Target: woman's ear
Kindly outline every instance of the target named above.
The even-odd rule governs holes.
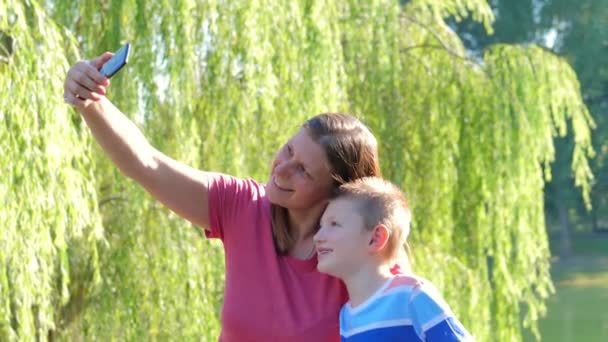
[[[387,244],[390,236],[390,231],[384,224],[379,224],[372,229],[369,245],[369,252],[373,254],[377,253],[383,250]]]

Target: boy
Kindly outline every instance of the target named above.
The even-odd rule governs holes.
[[[456,318],[433,285],[414,275],[393,275],[390,270],[407,238],[411,217],[410,210],[404,195],[396,186],[380,178],[368,177],[341,186],[321,217],[320,230],[314,236],[318,257],[318,270],[342,279],[347,288],[350,299],[340,310],[340,333],[342,341],[453,341],[472,340],[471,336]]]

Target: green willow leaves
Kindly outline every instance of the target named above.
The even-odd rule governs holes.
[[[415,217],[412,238],[414,269],[436,283],[467,327],[481,340],[511,340],[520,338],[520,317],[532,330],[552,289],[549,273],[549,251],[544,231],[543,188],[554,155],[553,138],[571,119],[576,145],[572,170],[585,196],[589,190],[590,130],[593,124],[581,100],[579,84],[571,68],[561,59],[535,46],[494,46],[479,59],[468,57],[459,37],[445,24],[444,19],[472,17],[491,29],[492,13],[485,1],[411,1],[401,6],[397,1],[126,1],[0,1],[0,32],[12,42],[0,60],[0,190],[2,231],[0,245],[0,341],[41,339],[216,340],[223,289],[223,256],[220,244],[204,240],[201,231],[163,208],[132,181],[119,174],[95,144],[77,114],[61,102],[66,69],[80,57],[91,58],[106,50],[112,51],[128,40],[134,45],[130,64],[113,78],[108,96],[141,127],[152,144],[167,154],[196,167],[265,180],[275,151],[310,116],[325,111],[346,111],[359,115],[379,138],[384,175],[404,187],[413,204]]]

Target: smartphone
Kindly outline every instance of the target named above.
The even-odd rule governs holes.
[[[128,63],[128,59],[130,51],[130,43],[127,43],[121,47],[118,51],[116,51],[112,58],[105,63],[101,68],[100,71],[105,77],[110,78],[119,71],[123,67]]]

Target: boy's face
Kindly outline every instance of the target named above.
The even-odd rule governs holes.
[[[357,271],[366,260],[370,257],[369,248],[372,232],[365,229],[363,219],[354,200],[346,198],[338,198],[330,202],[321,218],[320,228],[314,237],[318,258],[318,262],[317,269],[321,272],[342,278],[347,277]]]

